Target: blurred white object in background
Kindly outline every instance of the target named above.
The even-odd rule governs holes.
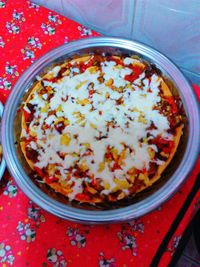
[[[33,0],[33,2],[44,6],[78,22],[107,36],[117,36],[137,40],[147,44],[157,49],[172,59],[185,73],[193,82],[200,84],[200,51],[199,47],[200,41],[200,0],[131,0],[55,0]]]

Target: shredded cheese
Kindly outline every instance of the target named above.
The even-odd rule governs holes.
[[[61,180],[65,180],[69,172],[69,168],[75,168],[83,160],[89,175],[101,179],[101,184],[104,188],[101,193],[103,195],[108,195],[116,190],[119,185],[119,181],[124,181],[123,187],[126,187],[127,175],[131,168],[139,170],[148,170],[150,162],[156,162],[157,166],[164,163],[160,160],[152,160],[148,151],[151,148],[154,152],[158,150],[156,146],[143,141],[149,133],[149,139],[159,136],[167,140],[171,140],[172,136],[167,132],[170,127],[168,119],[155,108],[161,100],[160,95],[160,85],[163,79],[154,73],[149,80],[143,71],[132,84],[124,78],[133,73],[130,64],[134,64],[141,61],[127,57],[123,61],[125,65],[123,68],[118,66],[115,61],[104,61],[96,71],[91,71],[89,67],[82,73],[76,65],[71,67],[70,74],[61,78],[56,82],[48,81],[43,78],[43,85],[53,88],[53,95],[48,102],[48,92],[41,97],[39,92],[35,92],[29,102],[35,106],[34,118],[29,127],[36,134],[38,139],[28,144],[31,148],[36,149],[39,155],[37,161],[34,165],[41,169],[46,167],[50,164],[54,164],[56,169],[61,175]],[[75,198],[76,194],[84,192],[82,182],[86,179],[75,178],[71,172],[70,184],[73,180],[72,192],[68,196],[71,200]],[[123,154],[121,161],[120,169],[112,171],[113,163],[106,159],[106,154],[109,149],[114,149],[116,158]],[[57,66],[47,74],[56,77],[61,68]],[[62,134],[67,134],[70,141],[64,144],[61,141]],[[128,188],[122,188],[125,195],[129,194]],[[155,129],[148,129],[153,121]],[[49,108],[45,111],[45,106],[47,102],[49,103]],[[30,113],[30,111],[26,105],[23,109]],[[27,138],[27,134],[23,131],[21,135]],[[99,82],[99,77],[103,78],[103,82]],[[43,107],[44,113],[40,112]],[[55,111],[53,114],[48,111]],[[98,170],[101,164],[101,171]],[[64,155],[62,158],[59,153]],[[60,131],[58,127],[62,127]]]

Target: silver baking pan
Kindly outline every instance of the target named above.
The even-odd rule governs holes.
[[[2,121],[1,137],[4,155],[9,171],[21,189],[29,198],[41,207],[59,217],[70,220],[87,223],[103,223],[125,221],[141,216],[157,208],[167,200],[177,191],[187,178],[195,163],[198,155],[200,139],[200,120],[198,103],[196,99],[192,88],[187,80],[178,68],[166,57],[157,51],[143,44],[123,39],[115,38],[100,37],[96,38],[84,39],[63,45],[53,50],[46,54],[29,67],[18,80],[13,89],[6,104]],[[80,55],[88,53],[97,53],[95,52],[123,55],[137,55],[147,61],[156,65],[162,71],[164,78],[174,95],[179,96],[182,102],[186,115],[184,132],[176,154],[172,161],[158,182],[156,182],[153,186],[131,198],[114,204],[92,206],[69,202],[63,197],[49,189],[46,185],[38,183],[33,179],[33,175],[30,169],[27,165],[19,146],[19,138],[21,123],[20,105],[26,97],[28,89],[33,85],[37,75],[41,75],[48,71],[52,66],[76,54]]]

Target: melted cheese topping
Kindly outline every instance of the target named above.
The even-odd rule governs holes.
[[[58,175],[60,182],[65,181],[71,187],[71,191],[68,195],[69,199],[75,199],[77,194],[82,193],[84,181],[91,182],[96,178],[100,179],[103,190],[100,194],[107,195],[120,189],[126,195],[130,194],[128,189],[130,186],[126,179],[130,177],[130,172],[133,168],[141,171],[148,170],[151,162],[162,165],[164,161],[150,157],[152,152],[157,152],[157,146],[147,141],[158,136],[167,140],[172,140],[173,136],[167,132],[170,127],[168,119],[155,108],[161,100],[160,93],[160,85],[163,79],[155,73],[148,79],[143,71],[131,84],[125,77],[134,73],[130,65],[141,61],[127,57],[123,61],[124,67],[111,60],[102,62],[100,67],[87,68],[82,74],[74,62],[70,68],[69,74],[55,81],[43,78],[44,87],[50,87],[53,95],[49,102],[47,93],[43,94],[39,91],[35,91],[28,102],[35,107],[33,119],[30,123],[28,136],[37,136],[37,140],[30,141],[29,146],[38,152],[37,162],[33,165],[40,169],[53,166],[53,173]],[[86,177],[76,178],[72,176],[78,167],[86,173]],[[46,75],[56,77],[61,68],[57,66]],[[111,150],[114,160],[109,160],[108,154]],[[27,138],[27,132],[23,131],[21,136]],[[30,114],[27,104],[23,109]],[[118,167],[114,166],[117,159]],[[152,121],[155,127],[151,129]],[[57,130],[63,126],[61,131]]]

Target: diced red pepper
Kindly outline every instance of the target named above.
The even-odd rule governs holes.
[[[123,61],[120,59],[113,58],[112,60],[115,61],[117,65],[124,65]]]
[[[51,128],[49,127],[51,126],[46,124],[45,127],[47,129]]]
[[[92,151],[88,150],[82,154],[84,155],[82,156],[90,156],[92,153]]]
[[[169,141],[161,138],[161,137],[157,139],[158,143],[161,144],[165,145],[168,144]]]
[[[32,162],[36,163],[37,161],[37,159],[39,155],[38,151],[31,148],[32,147],[27,146],[25,147],[26,157],[32,161]]]
[[[84,62],[81,62],[79,66],[80,68],[81,74],[83,72],[88,68],[92,66],[93,66],[93,64],[95,60],[93,57],[89,62],[85,64]]]
[[[168,144],[168,146],[167,147],[163,147],[163,149],[164,153],[168,153],[167,154],[171,152],[174,147],[174,142],[173,141],[169,141]]]
[[[80,64],[79,68],[80,66],[80,71],[81,73],[85,71],[86,69],[86,65],[84,63],[80,63]]]
[[[106,158],[109,159],[113,159],[113,156],[111,152],[107,152],[105,155]]]
[[[136,67],[132,66],[134,67],[129,67],[131,68],[133,72],[130,74],[125,76],[124,79],[130,82],[130,83],[134,83],[132,82],[137,79],[142,72],[143,70],[140,68]]]
[[[97,184],[97,182],[94,178],[91,183],[93,185],[91,186],[96,186]]]
[[[95,92],[95,90],[94,89],[90,89],[89,92],[89,98],[91,98]]]
[[[55,125],[55,129],[61,134],[65,127],[65,123],[62,121],[60,122],[59,123]]]
[[[24,115],[25,119],[25,121],[27,121],[29,117],[30,112],[29,114],[26,110],[23,110]]]
[[[56,77],[49,79],[50,82],[55,83],[61,78],[59,77]]]
[[[89,201],[90,200],[90,196],[86,194],[82,193],[78,193],[77,195],[76,193],[75,199],[81,201]]]
[[[93,66],[95,60],[94,59],[93,57],[86,65],[86,68],[88,68],[92,66]]]
[[[174,114],[176,114],[178,112],[178,108],[174,100],[173,96],[172,96],[170,97],[169,97],[166,99],[169,104],[170,104],[171,108],[171,112]]]
[[[122,169],[120,165],[116,162],[115,162],[112,168],[112,171],[119,169],[121,170]]]
[[[40,177],[43,177],[44,174],[43,173],[42,169],[41,169],[38,167],[34,167],[35,171],[37,172]]]
[[[124,64],[122,60],[117,58],[112,57],[114,56],[111,56],[107,57],[108,62],[109,61],[113,61],[116,62],[117,65],[121,65],[124,66]]]
[[[174,141],[172,141],[166,140],[160,137],[157,137],[153,142],[158,148],[162,149],[163,152],[168,154],[169,153],[171,152],[174,147]]]
[[[33,115],[30,111],[30,113],[25,110],[23,110],[24,115],[25,119],[25,122],[31,122],[33,119]]]
[[[58,178],[54,176],[49,176],[51,177],[46,177],[45,179],[47,184],[52,184],[50,183],[57,182],[59,179]]]
[[[136,174],[140,175],[139,174],[141,173],[146,174],[147,172],[146,168],[143,169],[139,170],[141,169],[136,169],[136,172],[135,170]]]

